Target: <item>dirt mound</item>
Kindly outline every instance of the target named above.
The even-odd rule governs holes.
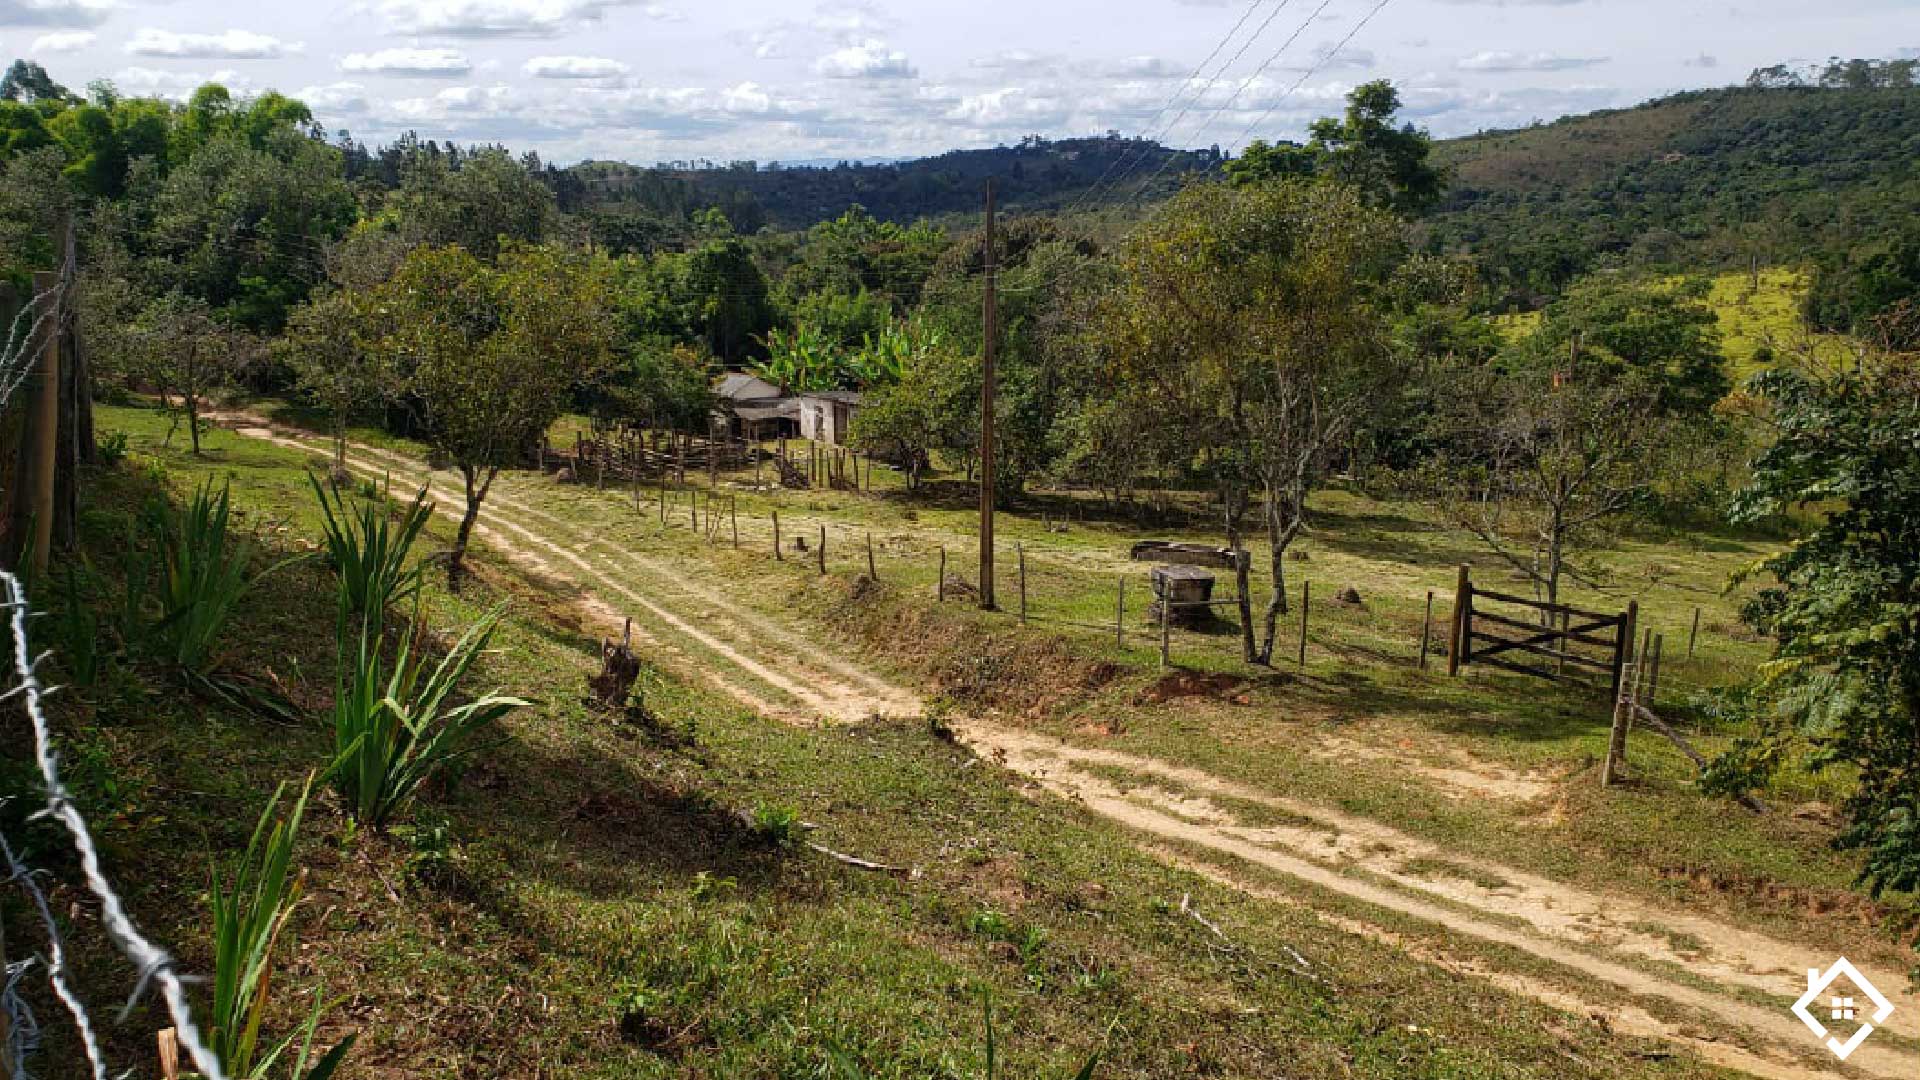
[[[1250,681],[1245,678],[1223,673],[1210,674],[1175,670],[1163,676],[1136,696],[1135,704],[1160,704],[1180,698],[1204,698],[1236,704],[1249,704],[1249,699],[1243,691]]]

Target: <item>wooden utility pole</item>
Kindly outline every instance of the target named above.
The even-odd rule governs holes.
[[[979,543],[979,606],[990,611],[996,607],[994,582],[995,440],[995,410],[997,339],[997,272],[994,189],[993,180],[986,181],[983,269],[984,292],[983,309],[983,356],[981,402]]]

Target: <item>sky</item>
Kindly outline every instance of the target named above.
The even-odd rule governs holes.
[[[927,0],[316,0],[240,4],[228,0],[0,0],[0,55],[33,57],[71,88],[108,78],[124,93],[181,97],[209,79],[245,95],[272,89],[303,98],[326,127],[375,144],[412,129],[424,138],[503,143],[559,163],[588,159],[801,161],[909,157],[1016,141],[1029,133],[1055,138],[1119,131],[1185,146],[1237,149],[1250,138],[1296,138],[1358,83],[1385,77],[1401,88],[1407,118],[1442,137],[1634,103],[1676,90],[1739,83],[1754,66],[1842,57],[1920,57],[1920,0]]]

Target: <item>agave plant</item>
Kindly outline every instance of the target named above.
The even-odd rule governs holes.
[[[217,639],[241,598],[258,581],[294,560],[284,561],[255,576],[248,573],[255,554],[254,544],[230,533],[230,493],[224,485],[216,495],[210,479],[195,494],[183,511],[161,500],[148,510],[148,529],[157,542],[160,563],[156,591],[160,604],[160,618],[147,637],[169,661],[191,675],[205,675],[210,668]]]
[[[325,1001],[319,997],[305,1024],[261,1055],[259,1030],[271,1000],[272,971],[276,947],[302,895],[302,880],[292,872],[292,851],[313,779],[310,775],[286,818],[274,816],[287,786],[281,784],[264,809],[245,853],[229,882],[213,881],[210,892],[214,931],[214,998],[209,1047],[230,1075],[248,1080],[264,1079],[287,1050],[300,1043],[291,1073],[295,1080],[325,1080],[337,1069],[355,1039],[351,1035],[322,1056],[311,1071],[307,1067]]]
[[[329,776],[356,820],[372,829],[381,830],[430,775],[467,751],[471,736],[527,702],[516,698],[490,694],[467,704],[450,703],[497,626],[503,609],[496,609],[470,627],[446,656],[429,670],[421,639],[423,624],[417,612],[404,631],[389,673],[381,651],[382,626],[373,616],[362,622],[355,655],[348,658],[345,632],[334,708],[335,758]]]
[[[358,500],[351,505],[336,485],[324,485],[311,472],[307,475],[322,509],[325,540],[329,562],[338,575],[342,616],[384,611],[414,595],[421,585],[423,567],[408,564],[411,548],[433,512],[433,506],[426,502],[427,490],[423,487],[395,523],[387,512],[384,498]]]

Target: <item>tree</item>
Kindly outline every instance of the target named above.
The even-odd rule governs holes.
[[[1213,184],[1192,186],[1138,234],[1121,259],[1123,282],[1104,302],[1094,340],[1111,357],[1113,385],[1135,387],[1136,425],[1185,433],[1190,457],[1221,490],[1229,544],[1237,547],[1256,489],[1262,497],[1273,593],[1259,643],[1247,619],[1243,642],[1248,662],[1270,663],[1280,614],[1286,611],[1284,554],[1307,523],[1307,500],[1353,436],[1387,399],[1400,370],[1379,299],[1404,252],[1399,223],[1390,215],[1366,205],[1360,193],[1344,184],[1291,182],[1242,188]]]
[[[42,65],[32,60],[16,59],[0,78],[0,100],[31,103],[44,101],[55,102],[70,100],[72,96],[70,92],[51,78]]]
[[[503,149],[487,149],[466,157],[456,166],[445,155],[416,153],[408,161],[402,185],[388,200],[405,233],[416,242],[432,246],[456,245],[489,262],[498,255],[503,239],[534,245],[544,240],[553,220],[553,198],[550,190]]]
[[[1747,605],[1746,620],[1774,639],[1774,656],[1734,706],[1755,728],[1708,771],[1714,789],[1737,792],[1782,768],[1795,749],[1804,750],[1808,769],[1848,768],[1857,777],[1845,805],[1851,821],[1835,842],[1867,853],[1860,877],[1872,890],[1920,891],[1920,441],[1920,368],[1914,356],[1879,352],[1853,371],[1821,372],[1817,363],[1778,367],[1757,377],[1750,388],[1766,405],[1777,439],[1753,464],[1751,483],[1736,502],[1735,521],[1750,522],[1797,509],[1812,523],[1805,535],[1757,568],[1775,582]]]
[[[1610,382],[1632,375],[1643,378],[1655,395],[1654,407],[1666,414],[1703,417],[1733,388],[1726,372],[1717,315],[1707,301],[1709,285],[1705,280],[1689,279],[1674,282],[1651,279],[1597,277],[1583,280],[1547,308],[1538,327],[1507,357],[1510,364],[1549,370],[1578,369],[1583,383]]]
[[[1580,558],[1615,521],[1650,501],[1668,444],[1680,437],[1682,423],[1658,412],[1658,393],[1644,377],[1615,380],[1575,377],[1534,367],[1507,374],[1488,366],[1452,373],[1442,391],[1438,438],[1444,448],[1434,466],[1435,489],[1444,513],[1531,581],[1547,603],[1558,603],[1565,576],[1593,582],[1596,575],[1580,566]]]
[[[256,340],[217,321],[204,302],[176,291],[149,301],[141,312],[131,333],[131,344],[141,377],[161,393],[164,401],[171,407],[175,398],[189,425],[192,454],[201,454],[200,417],[209,396],[232,385],[258,352]],[[175,412],[175,427],[181,414]],[[174,434],[171,426],[166,440]]]
[[[380,345],[390,350],[418,407],[429,444],[462,473],[466,506],[448,562],[449,587],[459,589],[469,539],[485,498],[500,469],[521,462],[565,408],[576,385],[599,377],[613,351],[605,265],[589,257],[551,249],[510,245],[499,252],[497,267],[456,246],[415,249],[375,297],[387,328]]]
[[[294,310],[288,321],[284,335],[273,343],[273,354],[294,372],[296,388],[326,411],[333,428],[335,481],[346,476],[346,430],[353,415],[394,399],[397,383],[388,352],[376,346],[382,329],[377,323],[378,313],[368,311],[363,296],[334,291]]]
[[[1396,88],[1388,80],[1379,80],[1358,86],[1348,95],[1348,107],[1341,118],[1323,118],[1312,123],[1310,141],[1304,148],[1290,144],[1269,145],[1262,141],[1251,144],[1240,159],[1226,163],[1225,171],[1234,185],[1262,183],[1322,174],[1358,190],[1366,204],[1408,215],[1421,214],[1438,202],[1446,183],[1446,172],[1428,162],[1433,143],[1428,133],[1409,124],[1396,125],[1394,119],[1402,105]]]

